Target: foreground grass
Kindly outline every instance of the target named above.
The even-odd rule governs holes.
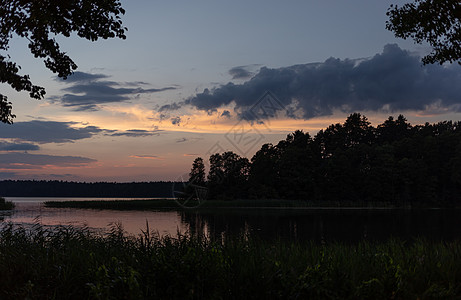
[[[198,210],[229,208],[304,208],[327,207],[386,207],[391,209],[392,205],[388,203],[383,203],[347,202],[320,202],[297,200],[281,200],[277,199],[255,200],[234,200],[230,201],[216,200],[208,200],[198,204],[191,201],[187,203],[186,207],[180,205],[173,199],[157,199],[153,200],[101,200],[79,201],[49,201],[45,202],[45,207],[64,208],[79,208],[102,209],[127,210],[150,210],[154,209],[167,210],[176,210],[189,209],[188,206]]]
[[[96,235],[84,229],[65,227],[49,230],[37,225],[33,229],[16,228],[7,224],[0,232],[0,299],[223,299],[424,299],[443,298],[450,299],[461,297],[461,242],[436,243],[420,240],[410,243],[394,240],[383,243],[364,242],[354,245],[277,242],[270,243],[243,236],[216,241],[185,235],[161,238],[146,231],[138,237],[125,236],[121,228],[114,226],[108,235]]]

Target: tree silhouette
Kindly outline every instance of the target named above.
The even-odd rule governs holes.
[[[229,151],[222,154],[217,153],[210,156],[210,168],[207,185],[209,189],[210,197],[215,198],[219,197],[224,198],[234,198],[241,197],[246,193],[249,171],[249,166],[250,164],[247,158],[241,157],[233,152]]]
[[[362,203],[387,202],[397,206],[425,205],[430,206],[455,206],[461,204],[461,122],[446,121],[437,123],[412,126],[401,114],[396,119],[392,116],[374,128],[364,115],[353,113],[342,123],[334,124],[321,131],[313,138],[307,133],[298,130],[288,135],[276,145],[264,144],[251,159],[251,163],[246,159],[232,152],[219,153],[211,155],[207,186],[215,199],[259,198],[297,199],[335,202],[340,204],[345,202]]]
[[[195,159],[193,163],[192,168],[189,174],[189,182],[191,182],[195,184],[196,185],[204,187],[206,182],[205,181],[206,173],[203,158],[199,157]]]
[[[126,28],[122,26],[122,22],[120,18],[125,12],[119,0],[68,0],[64,1],[48,0],[43,1],[25,0],[15,1],[2,1],[0,5],[0,51],[7,52],[9,48],[9,42],[15,36],[28,39],[30,52],[37,58],[43,59],[46,67],[61,78],[66,79],[77,67],[73,60],[61,50],[55,36],[69,37],[74,32],[80,37],[94,42],[100,38],[106,39],[116,37],[125,39]],[[32,83],[28,75],[19,75],[20,66],[9,60],[10,56],[6,54],[0,54],[0,83],[6,83],[17,91],[28,91],[31,98],[42,99],[45,94],[45,89]],[[0,116],[2,122],[11,124],[15,115],[11,114],[12,104],[8,101],[6,96],[0,94]]]
[[[389,19],[386,23],[386,29],[394,32],[395,36],[403,39],[412,38],[415,42],[420,44],[426,42],[430,44],[433,51],[422,59],[424,64],[451,62],[457,62],[461,65],[461,2],[457,0],[416,0],[415,2],[406,4],[401,7],[391,5],[387,12]]]

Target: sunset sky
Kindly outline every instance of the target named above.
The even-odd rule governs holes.
[[[376,126],[390,115],[404,114],[412,124],[445,120],[461,120],[461,65],[421,66],[420,57],[430,51],[429,47],[398,39],[385,29],[386,12],[390,4],[402,4],[408,1],[367,0],[329,1],[165,1],[138,0],[121,2],[126,11],[123,21],[128,30],[126,40],[105,40],[91,42],[74,37],[66,38],[58,37],[62,49],[72,57],[79,67],[76,73],[63,82],[28,52],[27,41],[15,39],[8,53],[22,68],[22,74],[29,74],[33,82],[46,88],[46,98],[40,101],[29,99],[27,93],[17,93],[5,84],[0,85],[1,93],[8,96],[17,117],[14,125],[0,124],[0,179],[51,179],[81,181],[143,181],[174,180],[189,172],[193,160],[198,156],[206,158],[212,153],[230,150],[249,158],[265,143],[275,143],[294,130],[301,129],[315,135],[317,131],[333,123],[342,122],[351,112],[361,112]]]

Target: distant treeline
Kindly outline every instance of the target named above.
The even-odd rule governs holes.
[[[126,183],[104,182],[89,183],[81,182],[54,181],[16,180],[5,180],[0,182],[0,195],[6,197],[125,197],[129,198],[142,197],[150,198],[163,197],[172,197],[173,182],[138,182]]]
[[[461,122],[446,121],[437,123],[412,126],[401,114],[397,119],[391,118],[374,128],[365,116],[355,112],[349,116],[343,124],[334,124],[312,136],[300,130],[293,132],[276,145],[266,144],[249,160],[232,152],[219,153],[211,155],[208,175],[206,177],[203,159],[197,158],[194,162],[190,175],[196,185],[205,185],[208,189],[208,196],[215,199],[262,198],[299,199],[321,201],[332,201],[389,202],[399,206],[422,204],[447,206],[461,204]]]

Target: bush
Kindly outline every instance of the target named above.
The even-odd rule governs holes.
[[[0,210],[9,210],[13,209],[15,205],[14,204],[12,201],[6,201],[6,199],[2,197],[0,197]]]

